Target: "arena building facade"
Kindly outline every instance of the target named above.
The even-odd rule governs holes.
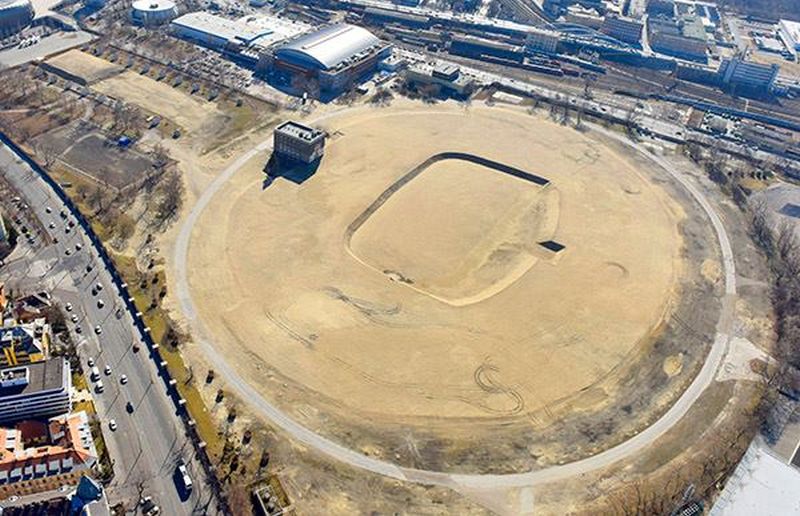
[[[339,95],[376,70],[380,61],[389,56],[391,49],[390,45],[382,41],[365,28],[347,24],[334,24],[300,36],[276,47],[263,54],[258,65],[258,69],[296,93],[304,92],[320,98],[332,98]]]

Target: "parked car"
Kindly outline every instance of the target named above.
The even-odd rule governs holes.
[[[179,459],[177,466],[177,476],[182,489],[187,493],[191,492],[193,487],[193,483],[185,463],[183,459]]]

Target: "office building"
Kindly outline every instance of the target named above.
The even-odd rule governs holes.
[[[640,46],[642,36],[643,24],[639,21],[627,18],[611,16],[606,16],[600,28],[600,32],[627,44],[635,46]]]
[[[273,134],[273,146],[274,152],[278,158],[305,164],[311,164],[320,160],[324,154],[325,132],[291,121],[287,121],[276,128]]]
[[[65,359],[58,358],[24,365],[0,369],[0,423],[4,423],[26,419],[57,415],[69,412],[71,405],[71,370],[69,364]]]

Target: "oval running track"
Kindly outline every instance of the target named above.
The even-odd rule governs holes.
[[[229,365],[207,337],[208,333],[198,315],[189,290],[186,263],[192,231],[200,216],[213,198],[231,177],[256,155],[271,148],[271,142],[267,140],[247,152],[226,168],[217,176],[202,194],[184,222],[177,237],[173,263],[176,273],[177,295],[180,307],[191,326],[193,338],[224,379],[256,412],[303,444],[350,466],[396,479],[422,484],[483,489],[512,488],[539,485],[587,473],[610,465],[636,453],[653,443],[679,421],[712,382],[728,348],[733,320],[733,302],[736,295],[736,275],[732,248],[722,221],[705,196],[685,175],[659,156],[651,154],[626,138],[599,127],[593,127],[596,131],[641,154],[655,164],[686,189],[703,210],[711,222],[717,237],[722,256],[725,281],[725,294],[714,343],[700,372],[671,408],[650,426],[628,440],[593,456],[562,465],[556,465],[529,472],[506,474],[459,474],[402,467],[390,462],[373,458],[341,445],[299,424],[262,396]],[[332,111],[323,118],[338,114]]]

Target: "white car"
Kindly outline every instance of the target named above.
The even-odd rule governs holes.
[[[98,324],[96,327],[95,325],[94,332],[98,335],[100,335],[102,333],[102,329]]]
[[[123,374],[120,378],[120,383],[123,385],[127,384],[128,380],[127,375]]]
[[[106,365],[104,369],[104,373],[107,375],[111,375],[112,371],[112,369],[110,365]]]
[[[112,418],[109,422],[109,428],[111,431],[115,431],[117,428],[117,424],[115,420],[113,419]]]
[[[82,245],[79,243],[78,242],[75,246],[75,248],[78,252],[79,251],[82,249]]]
[[[95,362],[94,358],[90,357],[87,361],[87,364],[90,368],[95,366]]]
[[[51,207],[47,206],[45,209],[46,213],[48,213],[48,214],[52,212],[52,211]]]
[[[49,224],[49,228],[52,229],[56,228],[55,227],[55,223],[54,222],[50,222]]]
[[[65,309],[69,312],[72,311],[73,307],[74,306],[70,303],[68,303],[65,305]]]
[[[71,320],[73,323],[77,323],[79,318],[77,314],[72,314],[71,319]]]
[[[98,292],[103,290],[103,286],[102,284],[98,282],[95,287]]]
[[[98,308],[103,308],[104,306],[104,301],[102,299],[98,299],[97,304]]]

